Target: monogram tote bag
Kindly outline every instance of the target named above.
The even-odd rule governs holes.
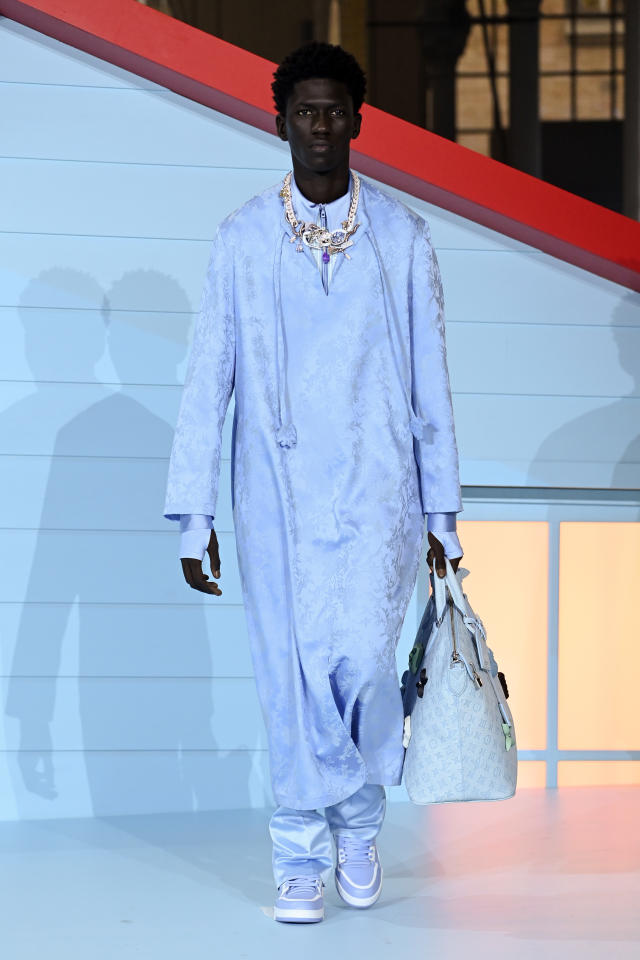
[[[401,688],[405,713],[405,725],[403,778],[410,800],[418,804],[460,801],[508,799],[514,795],[517,781],[517,748],[513,718],[507,701],[508,693],[506,682],[487,643],[484,626],[471,607],[460,581],[470,571],[459,567],[456,575],[446,557],[446,578],[440,578],[434,571],[431,575],[432,591],[424,612],[409,659],[409,668],[403,675]]]

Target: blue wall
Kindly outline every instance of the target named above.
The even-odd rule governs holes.
[[[272,804],[263,726],[254,689],[237,568],[231,511],[229,456],[233,401],[228,411],[217,524],[221,547],[223,600],[206,603],[184,583],[177,555],[177,527],[162,518],[168,453],[210,244],[218,220],[290,169],[287,144],[0,17],[0,211],[0,315],[3,349],[0,353],[0,548],[5,560],[0,588],[0,666],[3,706],[0,722],[0,818],[55,817]],[[633,497],[618,490],[640,486],[638,378],[640,343],[638,295],[435,207],[385,187],[428,217],[442,269],[447,307],[448,350],[465,498],[464,519],[639,519]],[[407,617],[397,657],[403,669],[427,587],[423,569]],[[554,487],[597,488],[585,499],[575,488],[561,495]],[[404,787],[390,789],[391,799],[404,799]]]

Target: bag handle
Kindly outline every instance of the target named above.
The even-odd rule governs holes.
[[[433,573],[436,616],[438,624],[442,621],[446,608],[447,603],[446,598],[446,588],[448,588],[453,602],[463,617],[468,614],[468,610],[460,584],[454,571],[449,559],[445,555],[446,576],[442,578],[438,576],[435,566],[435,557],[433,563]]]

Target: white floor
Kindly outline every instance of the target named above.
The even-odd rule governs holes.
[[[509,801],[421,806],[390,802],[379,845],[385,876],[382,898],[369,910],[356,911],[341,902],[331,884],[325,891],[325,921],[308,925],[281,924],[268,917],[275,896],[267,824],[271,810],[25,822],[0,824],[0,949],[5,960],[202,960],[340,959],[482,958],[614,960],[640,957],[640,787],[607,788],[522,789]]]

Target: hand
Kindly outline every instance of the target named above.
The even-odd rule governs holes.
[[[209,577],[203,571],[201,560],[193,558],[180,558],[185,579],[192,588],[203,592],[219,596],[223,593],[216,582],[209,582]],[[212,575],[216,578],[221,577],[218,539],[214,529],[212,527],[207,550],[209,556]]]
[[[428,532],[428,541],[430,545],[426,559],[430,572],[433,570],[433,561],[435,557],[436,573],[441,578],[446,577],[445,551],[443,545],[430,530]],[[455,573],[462,557],[456,558],[449,558],[452,567]]]

